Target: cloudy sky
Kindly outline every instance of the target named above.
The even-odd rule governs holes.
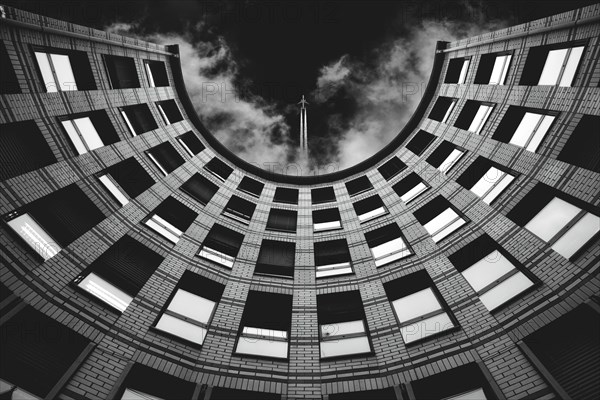
[[[163,44],[179,44],[187,89],[203,122],[220,141],[241,158],[267,169],[275,163],[283,165],[294,163],[301,166],[303,174],[327,172],[348,167],[368,158],[388,143],[402,128],[416,107],[429,77],[436,40],[451,41],[495,30],[594,3],[590,1],[444,1],[316,1],[312,2],[272,1],[95,1],[22,1],[4,3],[42,14]],[[297,102],[304,93],[309,102],[308,121],[310,160],[301,160],[297,151],[299,124]]]

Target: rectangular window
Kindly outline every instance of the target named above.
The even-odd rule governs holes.
[[[556,159],[596,172],[600,172],[600,158],[598,155],[598,150],[600,147],[600,116],[587,115],[583,115],[581,119],[569,137],[565,145]]]
[[[278,231],[283,232],[296,233],[297,225],[297,211],[278,209],[271,208],[270,210],[266,228],[268,230]]]
[[[172,242],[177,243],[182,235],[194,221],[198,214],[183,204],[172,197],[168,197],[158,206],[144,223],[153,230]]]
[[[466,152],[467,151],[455,145],[450,142],[444,140],[432,154],[428,157],[426,161],[434,167],[438,168],[442,173],[448,173],[453,166],[463,157]]]
[[[104,63],[109,77],[109,81],[112,89],[116,89],[137,88],[141,87],[138,76],[134,59],[130,57],[107,55],[103,55]]]
[[[410,151],[417,155],[421,155],[431,144],[436,138],[436,136],[420,129],[417,133],[406,146]]]
[[[178,378],[173,375],[152,368],[141,364],[135,363],[128,371],[122,385],[114,396],[110,397],[116,400],[145,400],[192,399],[196,387],[195,383]]]
[[[339,229],[342,227],[341,223],[341,219],[338,208],[331,208],[329,209],[316,210],[312,212],[313,220],[313,226],[314,232],[321,232]]]
[[[237,221],[247,225],[250,221],[257,205],[242,198],[232,195],[225,208],[223,211],[223,215],[225,215]]]
[[[411,250],[407,245],[403,237],[400,229],[396,223],[390,224],[365,233],[365,237],[374,259],[377,268],[413,254]]]
[[[378,170],[387,182],[388,181],[408,167],[404,163],[396,156],[395,156],[378,168]]]
[[[261,274],[280,277],[286,277],[293,278],[294,274],[295,258],[295,242],[288,242],[269,240],[263,240],[261,246],[255,270],[255,274]]]
[[[273,201],[276,202],[290,204],[298,204],[299,190],[290,188],[277,187],[274,196]]]
[[[244,237],[241,233],[235,231],[218,224],[214,224],[205,239],[198,255],[203,258],[212,261],[228,268],[232,268],[236,257],[242,244]]]
[[[457,99],[446,97],[439,96],[437,99],[428,117],[429,118],[438,121],[442,123],[447,123],[448,119],[454,109],[457,102]]]
[[[179,109],[175,100],[166,100],[155,103],[157,107],[165,125],[169,125],[183,120],[183,117]]]
[[[324,187],[315,189],[311,189],[311,199],[313,205],[336,201],[335,193],[333,187],[329,186],[330,187]]]
[[[188,154],[193,157],[205,149],[205,147],[202,143],[194,133],[193,131],[189,131],[177,137],[178,141]]]
[[[435,198],[413,213],[415,217],[423,226],[432,237],[434,242],[438,242],[451,234],[468,222],[463,215],[456,210],[444,197],[440,195]]]
[[[504,116],[493,136],[493,139],[506,143],[513,144],[517,146],[522,147],[531,152],[535,152],[552,126],[553,123],[556,118],[556,114],[550,114],[543,110],[539,110],[527,109],[522,107],[510,106]]]
[[[78,51],[54,48],[34,47],[34,54],[39,73],[41,74],[44,92],[70,91],[73,90],[95,90],[96,86],[87,53],[82,51]]]
[[[499,165],[483,157],[478,157],[463,173],[457,180],[457,183],[470,190],[479,197],[487,204],[491,204],[512,182],[516,178],[516,174],[505,167]]]
[[[152,186],[155,182],[145,169],[133,156],[105,169],[105,174],[110,176],[127,195],[131,198],[135,198]]]
[[[8,226],[16,233],[38,254],[45,260],[52,258],[55,255],[61,250],[61,246],[27,213],[21,214],[9,214],[7,218],[12,218],[7,220]]]
[[[557,44],[534,47],[530,48],[522,74],[520,84],[523,85],[555,85],[567,87],[572,86],[582,58],[585,46],[581,41],[580,44]]]
[[[71,141],[75,149],[78,154],[83,154],[98,148],[118,142],[120,139],[109,118],[105,111],[90,112],[92,113],[81,114],[77,117],[65,118],[61,117],[60,120],[64,130]]]
[[[507,216],[516,223],[533,233],[546,242],[558,253],[567,258],[572,258],[589,243],[595,240],[600,229],[600,219],[595,208],[586,203],[572,199],[559,191],[542,184],[537,184]],[[594,213],[587,211],[584,207],[594,209]]]
[[[494,107],[493,104],[478,102],[479,101],[468,100],[465,104],[454,125],[456,127],[467,130],[476,134],[481,134],[482,129],[489,117]]]
[[[341,275],[353,273],[350,255],[346,239],[339,239],[337,240],[333,240],[314,243],[314,252],[316,271],[316,277],[319,278],[327,277],[337,275]]]
[[[222,181],[226,181],[233,171],[233,168],[226,164],[218,158],[215,157],[209,161],[204,167],[205,171],[206,170]]]
[[[154,147],[146,152],[148,156],[157,168],[161,171],[164,176],[166,176],[184,163],[184,159],[176,150],[170,142],[166,142]]]
[[[149,86],[152,87],[162,87],[169,86],[169,83],[167,73],[164,62],[158,61],[144,60],[144,65]]]
[[[411,173],[405,178],[396,183],[392,188],[397,194],[403,202],[407,204],[429,189],[430,187],[419,175],[413,172]]]
[[[162,312],[155,324],[155,328],[162,331],[199,345],[203,343],[215,310],[224,290],[224,286],[194,273],[185,271]]]
[[[367,324],[361,297],[358,291],[317,295],[317,305],[320,341],[320,354],[322,359],[349,356],[366,355],[372,353]]]
[[[362,176],[345,183],[348,192],[351,198],[352,197],[370,190],[374,188],[373,187],[369,179],[365,176]]]
[[[533,280],[525,273],[526,271],[518,261],[509,254],[487,235],[483,235],[448,257],[450,261],[464,277],[479,297],[481,301],[488,310],[492,311],[534,286]]]
[[[441,333],[456,327],[453,316],[428,274],[425,270],[422,270],[384,284],[385,291],[392,305],[400,325],[401,334],[406,344],[413,343]]]
[[[218,186],[213,183],[203,176],[196,172],[192,177],[185,182],[181,187],[181,190],[190,196],[203,205],[207,204],[218,190]]]
[[[163,257],[129,236],[125,235],[111,246],[102,254],[82,273],[73,281],[77,286],[120,312],[124,311],[164,259]]]
[[[139,105],[128,106],[120,108],[120,112],[132,136],[136,136],[158,128],[158,126],[149,108],[146,104],[137,104]]]
[[[486,54],[481,56],[474,82],[476,84],[500,85],[504,86],[512,57],[512,53],[494,53],[492,54]]]
[[[455,58],[450,60],[448,66],[446,74],[444,83],[451,83],[464,84],[466,80],[467,75],[471,59],[470,57],[463,57],[459,58]]]
[[[244,312],[242,317],[241,330],[236,347],[236,353],[246,355],[282,359],[288,359],[288,349],[292,310],[292,296],[288,295],[250,291],[246,300]]]
[[[237,189],[246,193],[252,196],[259,198],[261,194],[264,187],[263,183],[255,180],[247,176],[244,176],[241,181]]]
[[[119,187],[109,174],[98,175],[98,178],[101,183],[110,194],[123,206],[129,203],[129,199]]]
[[[389,213],[388,212],[384,204],[379,195],[374,195],[364,199],[357,202],[353,203],[353,206],[360,222],[365,222],[386,214]]]

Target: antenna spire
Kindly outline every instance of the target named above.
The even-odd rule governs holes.
[[[300,150],[303,155],[308,159],[308,151],[307,128],[307,110],[306,105],[309,104],[305,99],[305,95],[302,95],[302,99],[297,103],[301,105],[300,112]]]

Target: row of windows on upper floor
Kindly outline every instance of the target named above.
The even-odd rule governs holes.
[[[84,90],[96,90],[97,86],[87,53],[83,51],[35,46],[31,46],[31,55],[35,63],[34,67],[42,85],[41,90],[45,92],[50,92]],[[141,84],[135,58],[104,54],[101,55],[110,87],[114,89],[140,88]],[[0,93],[20,93],[21,89],[4,42],[0,42],[0,63],[3,73],[0,82]],[[142,60],[146,83],[150,87],[164,87],[169,86],[169,81],[165,63],[157,60]]]
[[[519,81],[519,85],[535,85],[572,86],[584,55],[587,41],[577,41],[579,42],[563,43],[533,47],[529,49],[524,67]],[[475,76],[472,80],[474,84],[499,85],[505,84],[514,54],[514,50],[484,54],[480,56]],[[474,63],[474,57],[458,57],[449,60],[444,83],[454,83],[463,84],[467,82]]]

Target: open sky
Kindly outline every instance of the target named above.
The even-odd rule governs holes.
[[[270,1],[136,1],[122,0],[84,1],[2,1],[8,5],[72,22],[165,44],[179,44],[186,85],[198,113],[205,124],[226,146],[243,159],[268,169],[274,164],[297,163],[305,174],[330,172],[348,167],[369,157],[388,143],[401,129],[416,107],[429,77],[436,40],[451,41],[503,28],[591,4],[596,1],[525,1],[513,0],[491,1]],[[299,127],[297,102],[303,93],[309,102],[308,125],[310,160],[300,160],[297,151]]]

